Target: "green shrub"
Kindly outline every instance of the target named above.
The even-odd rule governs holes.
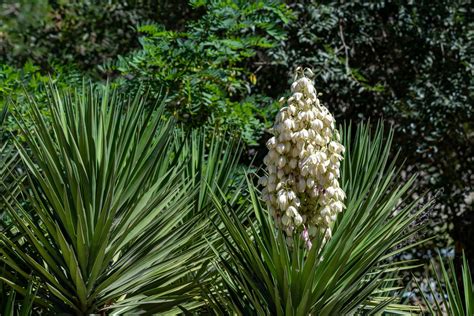
[[[254,2],[222,0],[224,1],[191,1],[195,9],[204,8],[205,14],[197,20],[188,22],[184,31],[170,31],[159,25],[143,25],[138,30],[144,35],[141,39],[143,50],[121,61],[116,67],[125,78],[124,83],[134,89],[145,87],[157,94],[164,90],[167,94],[167,106],[172,115],[188,126],[201,126],[211,121],[211,125],[224,126],[229,129],[233,129],[242,136],[244,141],[249,144],[255,144],[261,135],[266,117],[263,109],[273,101],[253,92],[257,78],[249,64],[259,63],[262,52],[276,46],[286,38],[282,27],[289,22],[291,16],[285,5],[277,1],[258,1]]]

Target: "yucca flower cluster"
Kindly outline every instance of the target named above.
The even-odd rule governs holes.
[[[340,162],[343,158],[344,148],[341,144],[339,132],[335,127],[335,121],[328,109],[320,104],[312,81],[303,74],[302,69],[298,69],[295,81],[291,86],[292,96],[286,100],[282,97],[281,104],[288,103],[280,109],[271,132],[275,135],[267,141],[267,147],[269,151],[264,160],[269,175],[260,178],[260,184],[264,186],[262,194],[265,201],[278,226],[283,228],[290,240],[295,231],[304,231],[304,236],[314,237],[319,231],[326,233],[325,238],[329,238],[331,234],[331,224],[344,207],[343,201],[346,195],[339,185],[340,167]]]

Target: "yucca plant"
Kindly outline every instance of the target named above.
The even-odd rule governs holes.
[[[197,188],[193,197],[193,209],[186,217],[192,217],[198,214],[203,214],[202,220],[213,224],[208,226],[203,236],[207,242],[215,246],[223,242],[214,226],[223,228],[223,224],[213,206],[213,197],[219,192],[220,203],[224,203],[244,185],[244,172],[245,168],[239,165],[239,160],[241,153],[241,147],[238,139],[231,137],[225,132],[214,133],[210,136],[207,130],[199,129],[186,133],[180,128],[175,135],[174,142],[175,152],[180,152],[178,162],[184,166],[183,181],[190,182],[192,187]],[[128,313],[135,314],[144,313],[148,314],[157,313],[163,310],[160,297],[162,289],[159,287],[148,289],[145,295],[128,298],[115,305],[113,312],[119,314]],[[195,278],[199,279],[200,297],[215,280],[216,272],[212,266],[205,265],[205,268],[195,273]],[[195,300],[194,304],[189,303],[184,306],[179,306],[183,312],[193,308],[198,312],[209,312],[209,307],[201,300]],[[206,252],[201,252],[199,257],[211,259],[215,256],[209,247]],[[187,277],[192,278],[191,274]]]
[[[17,315],[22,316],[27,316],[32,315],[33,311],[33,305],[35,294],[35,290],[33,286],[33,282],[30,282],[24,290],[23,294],[21,298],[19,297],[18,292],[13,289],[0,280],[0,315],[11,316]]]
[[[418,200],[410,200],[410,194],[413,189],[414,177],[402,182],[394,159],[390,158],[391,131],[386,134],[380,124],[371,135],[371,126],[361,124],[353,137],[350,126],[341,131],[346,153],[341,168],[341,185],[347,195],[345,202],[347,209],[338,215],[331,238],[324,242],[324,232],[314,239],[310,251],[303,238],[294,238],[295,243],[289,247],[282,231],[275,228],[274,220],[262,205],[259,192],[249,180],[247,192],[250,197],[248,203],[240,206],[220,203],[216,198],[215,205],[225,225],[225,229],[219,229],[225,242],[224,247],[214,249],[219,259],[215,264],[220,272],[221,279],[209,294],[209,299],[218,313],[233,313],[241,315],[326,315],[375,314],[384,311],[399,313],[415,311],[419,308],[398,304],[395,292],[399,289],[397,272],[411,267],[415,263],[408,261],[393,261],[393,257],[422,241],[413,241],[424,225],[413,225],[430,204],[420,205]],[[255,219],[244,224],[236,215],[240,212],[248,212],[249,208]]]
[[[5,105],[0,111],[0,229],[4,229],[8,222],[6,222],[6,204],[13,198],[18,196],[21,192],[20,183],[23,178],[15,170],[18,166],[19,163],[18,154],[9,141],[9,137],[6,137],[5,133],[4,126],[8,113],[8,107]]]
[[[11,148],[9,143],[6,141],[0,144],[0,232],[10,233],[11,225],[10,221],[6,218],[6,205],[10,202],[12,198],[16,198],[21,190],[20,183],[22,178],[15,174],[14,170],[18,164],[18,154]],[[31,281],[20,295],[11,287],[4,280],[0,279],[0,315],[31,315],[34,295],[33,283]],[[8,109],[5,105],[0,112],[0,137],[4,137],[4,124],[8,114]],[[3,276],[8,272],[0,268],[1,276]]]
[[[163,119],[163,106],[159,106],[153,111],[146,111],[143,96],[128,98],[107,87],[95,88],[85,85],[81,91],[63,92],[51,86],[49,92],[48,110],[50,117],[47,121],[34,101],[30,100],[32,128],[22,130],[32,156],[18,143],[19,152],[30,173],[31,188],[28,192],[33,211],[26,210],[18,203],[8,203],[8,210],[21,237],[12,240],[6,233],[0,233],[0,259],[7,268],[26,279],[32,274],[38,281],[38,289],[35,295],[35,302],[54,312],[85,314],[99,312],[128,300],[134,304],[141,299],[154,296],[156,312],[192,305],[198,293],[197,276],[208,256],[199,254],[208,253],[206,240],[206,217],[194,211],[197,188],[194,179],[186,174],[185,163],[177,150],[173,121]],[[6,273],[3,278],[17,291],[22,291],[22,285]]]
[[[474,315],[474,285],[468,262],[463,253],[461,271],[460,275],[457,275],[454,266],[453,259],[448,260],[448,265],[446,266],[441,255],[438,255],[438,260],[433,259],[431,266],[435,281],[435,287],[430,286],[432,285],[428,281],[428,294],[419,283],[417,283],[418,289],[425,303],[429,312],[433,315],[439,315],[444,314],[458,316]]]
[[[198,188],[197,198],[194,212],[212,211],[213,207],[211,192],[215,193],[222,189],[227,195],[235,189],[241,186],[244,179],[243,175],[245,167],[239,165],[239,160],[242,153],[242,148],[239,140],[225,131],[210,131],[203,128],[197,129],[184,133],[181,127],[176,143],[176,151],[181,151],[180,160],[185,166],[185,171],[184,178],[193,180],[193,185]]]

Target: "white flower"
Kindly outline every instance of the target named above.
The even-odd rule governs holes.
[[[285,192],[279,191],[279,194],[277,199],[280,207],[280,209],[286,209],[288,206],[288,200]]]
[[[345,193],[341,188],[337,188],[335,192],[335,198],[340,201],[344,200],[345,198]]]
[[[289,206],[288,209],[287,209],[285,214],[289,217],[294,217],[298,214],[296,208],[293,206]]]
[[[330,215],[330,211],[331,211],[329,207],[325,206],[326,207],[323,207],[320,213],[322,217],[324,217],[328,215],[329,213]]]
[[[331,114],[327,113],[329,114],[326,114],[323,118],[325,125],[327,125],[331,126],[331,125],[334,121],[334,119]]]
[[[299,198],[297,196],[292,202],[295,207],[298,208],[300,207],[301,203]]]
[[[343,207],[343,206],[342,202],[338,202],[340,201],[336,202],[335,201],[332,205],[331,203],[331,209],[336,213],[338,213],[342,211]]]
[[[333,187],[329,187],[326,189],[326,193],[330,196],[331,196],[331,197],[335,195],[336,189]]]
[[[288,108],[288,110],[291,115],[295,115],[295,114],[297,110],[295,106],[293,105],[289,105]]]
[[[326,141],[325,140],[321,135],[317,134],[314,140],[315,144],[316,144],[321,147],[326,145]]]
[[[278,166],[279,168],[283,168],[286,164],[286,158],[284,156],[280,156],[278,160]]]
[[[341,144],[336,142],[337,141],[331,141],[329,145],[329,150],[334,153],[339,154],[343,152],[344,148]]]
[[[276,146],[276,150],[279,154],[283,154],[285,151],[285,144],[281,143],[280,143]]]
[[[292,129],[295,128],[295,124],[293,120],[290,118],[288,119],[287,119],[283,122],[285,127],[288,129]]]
[[[274,137],[272,137],[267,141],[266,146],[267,144],[267,148],[272,149],[274,149],[276,145],[276,138]]]
[[[287,193],[287,197],[289,201],[291,201],[295,199],[296,199],[296,194],[292,191],[288,191]]]
[[[311,198],[315,198],[319,196],[319,190],[317,186],[312,186],[314,187],[310,188],[309,193],[308,193]]]
[[[301,215],[297,214],[296,215],[294,219],[294,222],[296,226],[300,226],[303,222],[303,219]]]
[[[299,136],[304,139],[308,139],[309,135],[308,131],[305,129],[304,129],[300,131],[300,135]]]
[[[340,162],[343,158],[344,148],[340,143],[340,134],[335,128],[335,121],[328,109],[320,104],[314,87],[310,79],[303,76],[295,81],[291,86],[292,95],[288,100],[282,99],[282,104],[286,101],[287,105],[278,112],[272,132],[274,136],[267,141],[268,153],[264,160],[268,173],[268,177],[262,177],[258,183],[263,186],[262,197],[267,203],[269,211],[274,217],[276,224],[281,226],[290,242],[292,237],[301,235],[292,233],[296,230],[301,230],[305,226],[310,237],[314,237],[318,232],[325,233],[325,238],[330,238],[332,223],[344,208],[345,193],[340,187],[338,183]]]

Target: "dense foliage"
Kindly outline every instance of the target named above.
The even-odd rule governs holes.
[[[57,63],[64,64],[70,63],[81,69],[90,69],[120,54],[126,53],[138,46],[137,34],[133,27],[141,17],[135,8],[131,7],[128,3],[112,2],[95,5],[90,1],[67,1],[61,2],[40,0],[38,1],[7,1],[1,5],[1,17],[5,24],[0,30],[0,59],[7,63],[20,66],[27,61],[31,60],[45,69],[51,69],[52,65]]]
[[[245,313],[302,314],[317,309],[332,313],[390,310],[410,310],[399,297],[401,269],[414,267],[411,262],[391,261],[392,256],[421,247],[422,234],[436,237],[434,245],[446,248],[450,243],[447,232],[456,240],[456,250],[465,249],[461,290],[443,265],[437,291],[447,290],[447,295],[435,301],[438,293],[426,294],[426,307],[430,312],[472,310],[472,286],[466,262],[474,263],[472,240],[474,180],[474,9],[469,0],[441,1],[198,0],[156,1],[144,0],[4,0],[0,5],[0,313],[5,315],[44,312],[88,313],[109,311],[134,313],[191,310]],[[267,151],[268,130],[274,121],[297,66],[312,68],[318,97],[339,122],[351,127],[339,129],[347,151],[341,171],[348,209],[337,216],[332,242],[318,245],[319,252],[288,248],[272,225],[252,178],[244,186],[241,167],[259,168]],[[365,122],[381,119],[393,126],[389,133]],[[303,294],[303,284],[313,295],[298,302],[287,290]],[[420,209],[430,201],[434,202],[420,220]],[[310,279],[308,271],[316,271],[323,279]],[[395,149],[388,150],[392,137]],[[106,259],[86,259],[103,255]],[[330,257],[337,252],[343,258]]]
[[[125,78],[126,85],[133,89],[145,87],[156,93],[165,89],[167,96],[167,107],[175,117],[189,126],[201,126],[210,120],[213,125],[225,126],[239,133],[247,144],[255,144],[261,135],[266,117],[261,105],[272,103],[264,96],[255,93],[256,76],[248,66],[259,62],[259,54],[275,46],[286,38],[282,27],[289,22],[289,13],[285,6],[277,2],[219,1],[190,1],[194,9],[205,7],[205,13],[199,20],[186,22],[184,31],[173,31],[159,25],[145,25],[138,29],[144,36],[140,39],[144,49],[129,57],[121,59],[117,66],[112,68],[118,70]]]

